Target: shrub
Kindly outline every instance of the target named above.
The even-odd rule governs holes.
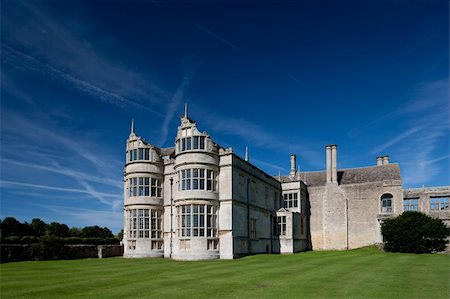
[[[433,218],[420,212],[410,211],[406,211],[395,218],[384,221],[381,226],[381,230],[384,241],[384,249],[391,252],[414,253],[426,253],[439,252],[445,250],[446,245],[448,242],[447,238],[450,234],[450,230],[441,219]]]
[[[8,237],[7,237],[3,239],[2,238],[2,243],[7,244],[20,244],[20,238],[16,236],[10,236]]]
[[[29,250],[29,255],[31,259],[38,260],[56,260],[65,258],[64,253],[64,245],[61,239],[53,236],[44,236],[40,238],[39,243],[30,245]]]
[[[20,241],[21,244],[30,244],[37,243],[39,242],[39,238],[35,236],[25,236],[21,238]]]

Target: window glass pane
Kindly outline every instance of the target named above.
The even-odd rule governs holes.
[[[206,137],[202,136],[200,138],[200,149],[205,149],[205,138]]]
[[[190,150],[191,148],[191,137],[187,137],[189,138],[186,138],[186,150]]]
[[[193,149],[198,149],[199,147],[199,138],[198,136],[194,136],[193,139]]]

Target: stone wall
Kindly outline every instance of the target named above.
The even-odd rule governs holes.
[[[401,181],[381,181],[372,183],[339,185],[332,183],[322,186],[308,188],[311,207],[311,228],[312,249],[349,249],[361,247],[381,242],[380,223],[383,219],[395,216],[403,212],[403,195]],[[381,213],[381,196],[388,193],[393,196],[393,211],[390,213]]]
[[[123,245],[64,245],[61,254],[63,259],[72,259],[95,258],[104,258],[118,256],[123,256]],[[23,245],[15,244],[0,244],[0,262],[14,262],[21,261],[34,260],[38,257],[33,256],[32,245],[27,244]]]

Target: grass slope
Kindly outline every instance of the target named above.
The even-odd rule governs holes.
[[[72,260],[66,261],[20,262],[0,265],[1,275],[0,298],[115,298],[125,297],[182,298],[341,298],[449,298],[449,275],[450,255],[423,255],[383,253],[372,247],[349,251],[334,251],[310,252],[291,255],[258,255],[235,260],[226,260],[191,262],[160,259],[127,259],[119,258]]]

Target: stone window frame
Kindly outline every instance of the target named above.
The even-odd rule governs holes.
[[[286,216],[277,216],[277,220],[278,230],[277,229],[278,234],[276,235],[281,236],[286,236],[287,225],[286,222]]]
[[[143,147],[139,147],[137,148],[131,149],[127,151],[126,155],[127,159],[127,162],[142,161],[151,161],[152,159],[152,153],[151,148]]]
[[[403,211],[419,211],[419,198],[417,197],[411,197],[409,198],[404,198],[403,201]]]
[[[131,197],[143,196],[148,197],[154,197],[161,198],[162,190],[162,185],[160,179],[149,176],[141,176],[137,177],[133,177],[128,179],[127,190],[128,196]]]
[[[185,204],[177,206],[178,233],[178,237],[183,238],[192,238],[201,237],[216,238],[218,235],[218,219],[217,215],[218,211],[217,206],[209,204]]]
[[[392,213],[394,212],[393,205],[394,198],[392,194],[388,193],[384,193],[380,198],[380,209],[381,213]]]
[[[438,211],[449,210],[449,200],[450,196],[430,196],[430,211]]]
[[[287,193],[283,193],[283,207],[286,209],[292,208],[296,208],[299,206],[299,202],[298,197],[299,199],[298,192],[285,192]]]
[[[200,135],[194,135],[192,136],[188,136],[180,138],[178,142],[178,152],[186,152],[191,151],[206,150],[206,146],[207,142],[206,140],[206,136]]]
[[[206,168],[189,168],[178,171],[178,191],[204,191],[217,192],[217,173],[215,170]]]
[[[250,238],[252,239],[256,239],[257,237],[256,223],[256,219],[254,218],[250,218]]]
[[[128,218],[127,228],[128,234],[128,239],[161,239],[162,233],[162,210],[156,209],[131,209],[127,210]]]

